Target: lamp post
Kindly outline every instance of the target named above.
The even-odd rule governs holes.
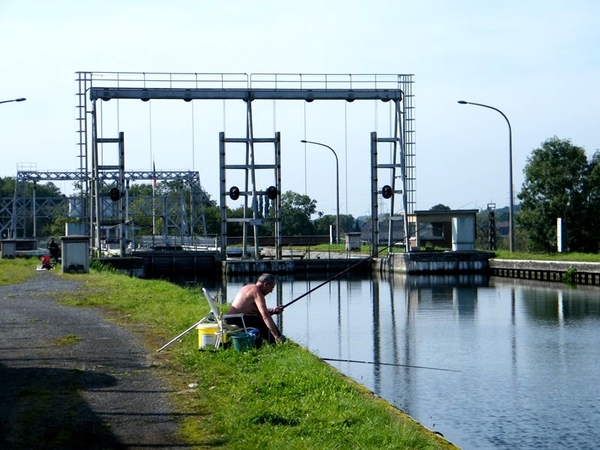
[[[26,100],[26,98],[18,98],[16,99],[0,101],[0,103],[18,102],[21,102]]]
[[[338,157],[335,151],[330,146],[317,142],[305,140],[301,140],[302,143],[307,144],[312,144],[328,148],[334,154],[336,162],[336,243],[339,244],[340,242],[340,211],[339,202],[340,198],[339,193],[339,164]]]
[[[494,110],[502,115],[508,124],[509,136],[509,193],[510,197],[509,208],[509,236],[510,252],[514,252],[514,220],[513,187],[513,173],[512,150],[512,131],[510,122],[506,115],[500,110],[494,107],[488,105],[461,100],[457,103],[465,105],[465,104],[478,106]]]

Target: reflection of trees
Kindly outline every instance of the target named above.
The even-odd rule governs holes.
[[[548,321],[584,319],[593,316],[600,317],[600,302],[597,297],[586,291],[570,290],[539,290],[523,289],[521,294],[523,301],[523,308],[526,315],[535,320],[544,321]]]

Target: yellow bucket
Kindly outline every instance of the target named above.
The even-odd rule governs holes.
[[[218,324],[204,323],[197,326],[198,331],[199,345],[199,349],[210,347],[214,347],[216,342],[216,334],[219,330]]]

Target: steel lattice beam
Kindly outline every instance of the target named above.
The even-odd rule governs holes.
[[[139,181],[186,180],[193,186],[200,186],[199,176],[197,172],[187,171],[125,171],[125,179],[131,181]],[[17,181],[43,182],[60,181],[84,181],[91,178],[91,173],[85,174],[77,171],[71,172],[62,172],[17,171]],[[119,175],[119,171],[104,171],[102,174],[104,180],[117,180]]]
[[[217,99],[250,101],[255,100],[302,100],[306,101],[321,100],[344,100],[348,101],[361,100],[401,101],[404,93],[399,89],[203,89],[167,88],[131,88],[109,87],[91,87],[89,96],[92,101],[100,99],[106,101],[113,99],[137,99],[145,101],[157,99],[186,100],[184,101]]]

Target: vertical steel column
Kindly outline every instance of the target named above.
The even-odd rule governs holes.
[[[97,113],[96,108],[97,102],[95,99],[92,103],[92,185],[91,194],[94,211],[90,216],[90,233],[93,237],[92,248],[96,247],[96,256],[100,257],[101,253],[100,244],[101,240],[100,219],[100,210],[99,167],[97,133]]]
[[[12,206],[11,223],[11,239],[17,239],[17,216],[18,186],[19,178],[18,175],[15,181],[13,200]]]
[[[403,139],[402,120],[402,116],[400,108],[400,101],[395,101],[396,138],[399,139],[400,165],[402,184],[402,197],[403,217],[404,237],[405,251],[410,253],[410,237],[408,219],[409,212],[408,197],[407,172],[406,162],[407,158],[407,148]]]
[[[276,257],[278,260],[282,259],[282,242],[281,223],[282,223],[281,210],[281,136],[280,132],[276,132],[275,137],[275,178],[278,194],[275,201],[275,227]]]
[[[127,180],[125,186],[124,196],[125,200],[125,217],[126,223],[130,223],[125,229],[125,235],[126,241],[129,239],[130,233],[133,246],[135,249],[135,226],[130,219],[129,208],[129,189],[130,187],[129,180]],[[129,232],[131,228],[132,233]]]
[[[371,228],[372,244],[371,255],[374,256],[378,253],[379,225],[378,214],[378,173],[377,166],[378,168],[377,155],[377,133],[372,131],[371,136],[371,201],[372,205],[371,216]]]
[[[402,147],[399,143],[399,139],[398,122],[396,118],[398,102],[394,102],[395,106],[394,135],[392,142],[393,154],[391,164],[391,186],[393,194],[390,200],[390,216],[388,220],[388,253],[393,251],[394,238],[393,229],[393,220],[395,208],[396,178],[397,178],[396,173],[398,154],[400,151],[400,158],[402,162]]]
[[[258,229],[259,225],[257,221],[258,217],[258,205],[256,179],[256,162],[253,131],[252,100],[248,98],[247,102],[247,151],[248,149],[247,157],[249,160],[250,166],[249,164],[252,192],[252,224],[254,243],[254,258],[258,257],[259,253],[258,238]],[[246,247],[244,244],[244,252],[243,257],[246,257]],[[248,183],[247,174],[246,176],[246,186]],[[246,228],[246,221],[244,224],[244,231]],[[249,172],[246,169],[246,174]]]
[[[37,222],[36,217],[37,213],[36,208],[36,198],[37,184],[34,180],[33,186],[32,205],[32,209],[33,231],[33,239],[37,241]]]
[[[221,261],[226,261],[227,233],[226,191],[226,172],[225,168],[226,164],[225,153],[225,133],[220,131],[219,136],[220,168],[220,209],[221,231],[221,240],[220,244],[221,254]]]
[[[403,152],[405,156],[405,187],[407,207],[406,214],[413,215],[416,202],[416,185],[416,124],[414,116],[414,95],[412,91],[413,82],[413,75],[398,75],[398,85],[402,92],[402,99],[403,111],[401,114],[401,123],[404,125],[402,130],[403,144]]]
[[[119,228],[120,250],[120,256],[125,257],[126,242],[125,231],[125,225],[126,213],[125,209],[126,203],[125,194],[125,160],[124,137],[124,132],[119,132],[119,175],[118,188],[120,193],[119,204]]]

